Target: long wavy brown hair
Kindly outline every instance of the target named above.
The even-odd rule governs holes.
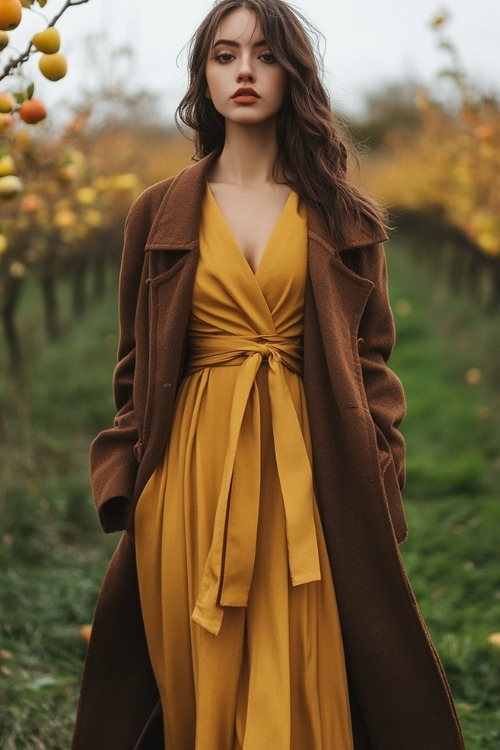
[[[384,213],[378,205],[347,178],[347,149],[341,138],[339,126],[333,112],[328,94],[320,78],[322,67],[318,46],[319,34],[300,13],[282,0],[218,0],[192,38],[189,55],[189,87],[177,110],[176,117],[179,127],[183,122],[194,132],[197,158],[201,158],[215,150],[222,151],[225,137],[225,121],[206,94],[205,68],[212,44],[222,19],[233,10],[244,8],[254,12],[259,21],[265,38],[273,54],[287,74],[288,94],[277,118],[277,157],[274,166],[274,177],[294,189],[305,202],[318,210],[324,219],[332,240],[339,249],[346,245],[345,226],[353,221],[367,223],[374,229],[384,228]]]

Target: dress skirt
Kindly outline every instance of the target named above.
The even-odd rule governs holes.
[[[200,230],[200,254],[193,295],[188,342],[188,367],[177,397],[174,420],[164,461],[157,467],[138,501],[135,520],[135,539],[141,604],[150,656],[162,703],[166,750],[353,750],[348,694],[341,632],[334,588],[313,489],[311,444],[301,375],[304,295],[307,271],[307,213],[296,194],[291,192],[255,274],[241,253],[207,185]]]

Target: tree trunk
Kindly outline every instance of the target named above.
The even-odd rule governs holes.
[[[84,259],[79,259],[73,270],[73,298],[72,302],[73,306],[73,317],[77,318],[83,316],[86,311],[87,307],[86,278],[87,265]]]
[[[19,278],[9,277],[6,284],[1,312],[5,337],[9,359],[9,366],[12,376],[16,378],[20,378],[22,374],[22,352],[21,345],[16,323],[16,310],[22,287],[23,279]]]
[[[55,278],[50,275],[45,275],[41,280],[45,312],[45,323],[47,336],[51,340],[56,339],[61,334],[61,326],[59,316],[59,308],[56,290],[56,285]]]

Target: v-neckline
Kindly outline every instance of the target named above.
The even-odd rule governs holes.
[[[268,252],[268,250],[281,223],[284,215],[292,198],[296,194],[291,190],[286,200],[275,224],[269,236],[258,264],[254,270],[243,252],[232,231],[222,211],[208,182],[207,186],[210,196],[223,223],[228,234],[231,238],[236,250],[241,257],[245,265],[254,278],[258,278],[259,272]]]

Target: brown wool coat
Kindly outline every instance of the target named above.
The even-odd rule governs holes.
[[[404,415],[404,398],[400,382],[387,366],[395,337],[387,292],[382,236],[373,236],[366,230],[352,228],[348,246],[337,251],[329,242],[321,218],[309,210],[309,268],[304,327],[304,381],[312,434],[316,491],[339,605],[348,673],[356,750],[464,750],[448,686],[416,605],[401,562],[397,544],[407,536],[400,494],[404,479],[404,443],[397,428]],[[99,434],[91,449],[91,479],[99,517],[105,532],[126,529],[111,563],[98,601],[85,669],[72,750],[160,750],[163,746],[158,694],[149,662],[138,595],[133,538],[133,513],[139,494],[164,453],[172,421],[176,390],[183,373],[186,332],[198,253],[198,231],[201,202],[212,157],[208,157],[175,177],[149,188],[135,203],[128,218],[121,275],[119,360],[114,378],[117,413],[114,427]]]

